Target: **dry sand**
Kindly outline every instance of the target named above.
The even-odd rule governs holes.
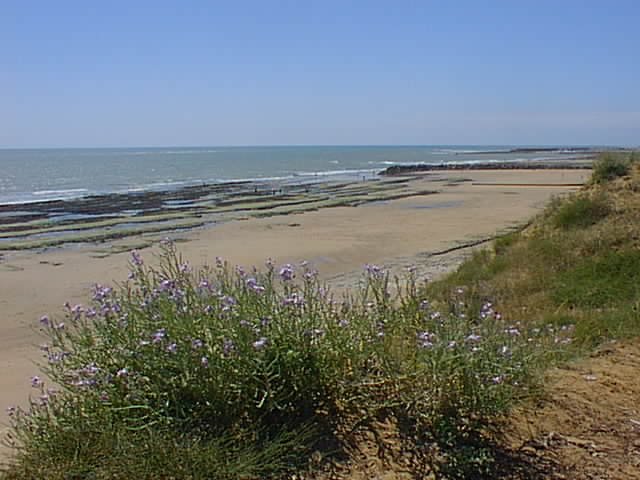
[[[280,263],[308,260],[319,269],[323,277],[339,288],[350,285],[359,278],[364,263],[375,263],[396,269],[418,263],[421,276],[434,277],[456,266],[469,249],[460,249],[445,255],[432,254],[475,240],[489,238],[495,234],[523,223],[539,210],[551,196],[576,188],[566,185],[581,183],[591,174],[583,170],[496,170],[442,172],[418,175],[414,181],[423,184],[422,188],[438,190],[438,194],[354,207],[331,208],[300,214],[232,222],[180,235],[189,241],[180,244],[179,249],[193,264],[212,263],[215,256],[221,256],[233,263],[260,266],[269,257]],[[2,431],[7,420],[4,407],[11,405],[24,405],[29,394],[29,377],[37,373],[35,363],[41,359],[37,347],[43,340],[38,333],[38,318],[44,314],[61,314],[63,302],[86,303],[93,282],[109,283],[126,277],[128,254],[124,253],[98,259],[92,246],[81,246],[37,252],[6,254],[0,261],[0,418]],[[143,250],[142,255],[149,260],[151,252]],[[453,178],[468,181],[452,183]]]

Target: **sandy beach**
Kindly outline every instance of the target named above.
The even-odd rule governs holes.
[[[463,245],[480,243],[499,233],[523,224],[553,196],[573,190],[589,176],[589,170],[528,170],[444,171],[413,176],[409,183],[416,192],[431,190],[439,193],[422,194],[352,206],[337,206],[292,214],[238,219],[172,235],[184,240],[178,248],[192,264],[212,263],[217,255],[235,264],[261,266],[269,256],[278,264],[307,260],[319,270],[322,277],[338,288],[349,287],[359,278],[364,264],[376,263],[398,271],[416,263],[423,278],[434,278],[456,266],[470,250]],[[37,373],[35,362],[41,360],[37,346],[42,340],[38,333],[38,319],[42,314],[61,315],[63,302],[87,303],[90,288],[96,282],[109,284],[126,277],[128,252],[103,255],[104,245],[83,244],[36,251],[5,252],[0,259],[0,395],[0,424],[6,424],[4,406],[25,404],[29,394],[29,377]],[[147,262],[152,262],[153,246],[140,251]]]

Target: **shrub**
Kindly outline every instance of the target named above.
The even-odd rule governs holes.
[[[591,181],[596,184],[610,181],[616,178],[628,175],[630,171],[630,167],[634,157],[634,153],[628,156],[622,154],[608,153],[603,153],[594,164]]]
[[[49,342],[42,347],[48,361],[44,371],[61,389],[49,391],[38,376],[31,380],[38,393],[28,410],[11,410],[15,441],[22,447],[8,478],[30,478],[30,472],[46,469],[48,478],[69,478],[69,471],[98,478],[152,478],[170,476],[189,478],[241,478],[276,475],[288,469],[303,467],[310,451],[328,443],[335,448],[349,439],[349,432],[382,414],[410,420],[413,435],[450,446],[456,432],[479,431],[492,416],[508,408],[513,399],[527,394],[550,337],[502,318],[488,302],[477,312],[468,312],[462,290],[452,295],[450,312],[439,312],[423,298],[412,275],[404,282],[397,281],[397,294],[390,295],[388,274],[376,266],[369,266],[360,289],[338,302],[308,266],[275,268],[270,262],[264,272],[235,269],[218,259],[215,266],[194,270],[180,258],[172,244],[165,244],[158,268],[149,268],[134,251],[130,278],[118,288],[96,285],[91,306],[67,305],[65,322],[42,318]]]
[[[610,212],[610,207],[606,196],[602,193],[591,195],[587,193],[580,193],[572,196],[557,203],[551,205],[552,212],[550,217],[553,226],[560,229],[583,228],[588,227],[597,223],[606,217]]]

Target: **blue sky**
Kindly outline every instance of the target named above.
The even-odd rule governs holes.
[[[619,0],[489,1],[245,1],[7,1],[0,3],[0,147],[328,144],[640,144],[640,2]]]

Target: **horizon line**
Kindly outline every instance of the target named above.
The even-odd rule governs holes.
[[[342,148],[351,147],[374,147],[378,148],[389,147],[401,148],[406,147],[505,147],[528,148],[638,148],[640,145],[622,144],[590,144],[572,143],[560,144],[554,143],[550,144],[538,143],[534,144],[524,143],[488,143],[484,144],[464,143],[403,144],[308,144],[250,144],[220,145],[210,144],[190,145],[186,144],[180,145],[138,145],[116,146],[21,146],[0,146],[0,150],[66,150],[99,149],[160,149],[175,148],[179,149],[194,148],[198,149],[203,148],[275,148],[338,147]]]

